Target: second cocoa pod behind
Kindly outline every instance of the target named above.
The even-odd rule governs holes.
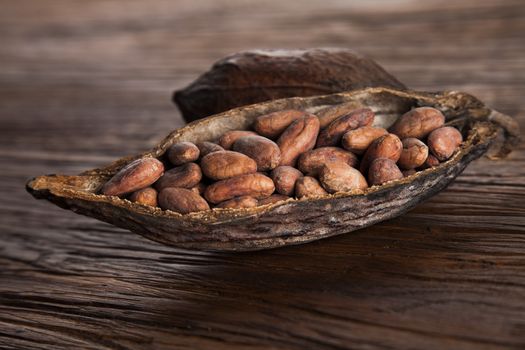
[[[313,115],[307,115],[291,123],[280,136],[277,142],[281,152],[281,161],[280,165],[285,165],[294,166],[300,154],[312,149],[315,145],[319,130],[319,121],[317,117]]]
[[[236,176],[253,173],[257,172],[257,164],[254,160],[242,153],[231,151],[218,151],[216,152],[210,153],[201,159],[201,167],[204,174],[207,177],[214,180],[221,180]]]
[[[268,171],[277,167],[281,160],[281,153],[278,145],[274,142],[266,137],[255,135],[250,135],[239,138],[235,141],[232,148],[235,151],[246,155],[257,162],[257,171]]]

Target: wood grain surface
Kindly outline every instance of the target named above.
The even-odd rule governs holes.
[[[4,199],[0,205],[0,349],[516,349],[525,349],[525,149],[522,145],[504,161],[476,160],[448,189],[406,215],[360,231],[305,245],[255,253],[225,254],[176,250],[148,241],[136,235],[33,199],[24,191],[24,183],[32,176],[48,173],[74,173],[106,164],[119,157],[146,150],[184,121],[170,100],[172,91],[185,86],[217,59],[232,52],[249,48],[350,47],[371,56],[411,88],[423,90],[454,89],[472,93],[496,109],[516,117],[525,130],[525,4],[522,0],[452,1],[259,1],[223,0],[139,1],[0,0],[0,192]]]

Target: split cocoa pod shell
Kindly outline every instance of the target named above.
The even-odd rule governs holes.
[[[188,122],[238,107],[270,100],[299,96],[304,97],[334,93],[369,87],[388,87],[400,89],[407,89],[404,85],[371,59],[348,49],[338,48],[322,48],[302,50],[255,50],[236,53],[218,61],[206,72],[184,89],[175,92],[173,99],[181,111],[184,118]],[[271,137],[261,132],[262,136]]]
[[[368,88],[350,92],[304,98],[298,97],[266,102],[228,111],[190,124],[171,133],[150,151],[118,160],[109,166],[84,172],[75,176],[56,175],[40,176],[28,182],[27,189],[34,197],[48,200],[63,208],[125,228],[158,242],[171,246],[205,250],[227,250],[238,251],[263,249],[308,242],[359,229],[402,214],[445,188],[471,162],[491,150],[490,155],[503,155],[515,145],[519,138],[519,127],[513,119],[487,107],[473,96],[459,92],[426,93],[382,88]],[[461,131],[464,141],[451,158],[435,166],[380,185],[343,192],[276,201],[245,208],[217,208],[186,214],[143,205],[118,197],[99,194],[104,184],[121,169],[139,158],[154,158],[167,162],[167,149],[174,143],[188,141],[196,144],[206,141],[217,141],[227,130],[248,130],[258,116],[286,109],[298,109],[313,114],[324,108],[351,102],[373,109],[376,116],[373,126],[389,129],[401,115],[417,107],[427,106],[439,109],[446,117],[446,125],[452,125]]]

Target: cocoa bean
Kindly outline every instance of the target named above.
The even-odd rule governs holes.
[[[207,155],[207,154],[219,151],[223,151],[225,149],[224,148],[217,144],[211,142],[205,141],[204,142],[200,142],[196,144],[200,152],[200,156],[201,158]]]
[[[437,109],[430,107],[420,107],[411,110],[403,115],[394,123],[390,129],[390,132],[395,134],[402,139],[412,137],[422,139],[428,135],[429,133],[443,125],[445,121],[445,116]]]
[[[163,189],[159,194],[158,199],[159,206],[163,209],[174,211],[183,214],[200,211],[209,210],[210,208],[207,202],[201,196],[190,190],[182,188],[175,188],[171,187]]]
[[[252,159],[242,153],[231,151],[217,151],[209,154],[202,158],[201,163],[202,170],[205,176],[214,180],[221,180],[241,175],[253,173],[257,172],[257,163]]]
[[[368,126],[372,124],[374,119],[374,114],[372,110],[368,108],[362,108],[353,111],[348,114],[338,118],[333,121],[324,129],[320,131],[317,141],[316,147],[335,146],[339,144],[343,135],[348,131],[364,126]]]
[[[297,164],[299,170],[305,174],[311,176],[317,176],[318,173],[322,166],[330,162],[341,162],[353,167],[357,166],[357,157],[352,153],[337,147],[320,147],[322,148],[317,148],[304,153],[299,157]]]
[[[112,196],[120,196],[143,188],[151,185],[161,177],[164,171],[164,165],[158,160],[154,158],[140,158],[126,165],[120,170],[108,181],[104,185],[101,190],[101,194]]]
[[[262,206],[263,205],[271,204],[290,199],[291,197],[285,195],[279,194],[272,194],[272,195],[266,198],[262,199],[258,201],[258,205]]]
[[[220,203],[216,205],[216,208],[227,208],[234,209],[249,208],[256,207],[258,204],[258,200],[250,196],[240,196]]]
[[[271,177],[274,182],[276,190],[279,194],[289,196],[293,196],[294,192],[295,184],[298,178],[302,177],[303,175],[300,171],[293,167],[289,166],[280,166],[272,170]]]
[[[418,169],[422,170],[438,166],[440,163],[440,161],[433,155],[429,153],[426,160],[425,161],[422,166],[421,165]]]
[[[388,134],[387,130],[383,128],[368,126],[364,126],[347,132],[342,136],[341,143],[343,148],[353,153],[358,155],[362,155],[370,145],[373,141],[382,136]]]
[[[391,159],[395,162],[397,162],[401,154],[403,147],[401,140],[396,135],[392,134],[388,134],[380,137],[374,141],[372,143],[367,150],[364,155],[361,161],[360,167],[360,171],[365,175],[371,163],[374,159],[381,158],[386,158]]]
[[[199,158],[200,151],[196,145],[190,142],[180,142],[172,145],[168,148],[167,152],[167,156],[171,163],[176,166],[195,161]]]
[[[432,154],[440,161],[444,161],[448,159],[452,156],[454,152],[461,144],[463,140],[461,133],[454,127],[446,126],[437,129],[431,132],[427,139],[428,146]]]
[[[402,140],[403,148],[399,159],[398,164],[401,169],[414,169],[423,165],[428,156],[428,147],[420,140],[416,138],[407,138]]]
[[[291,109],[289,110],[278,111],[271,113],[267,114],[257,117],[253,125],[254,130],[261,135],[272,139],[277,138],[292,122],[305,116],[305,112]]]
[[[257,171],[268,171],[277,167],[281,160],[281,155],[279,147],[274,141],[262,136],[255,135],[251,136],[245,136],[236,140],[232,147],[234,151],[244,154],[253,159],[257,164]]]
[[[189,189],[195,186],[200,182],[202,178],[202,174],[201,169],[197,164],[193,163],[189,163],[173,168],[165,172],[163,176],[158,179],[154,186],[160,192],[166,188],[172,188],[172,187]]]
[[[403,178],[403,174],[402,173],[393,160],[386,158],[375,158],[371,163],[368,172],[368,182],[371,186],[383,184],[387,182]]]
[[[308,115],[295,121],[287,127],[285,131],[281,135],[278,140],[277,143],[281,151],[281,161],[280,165],[285,165],[294,166],[300,154],[306,152],[314,147],[319,131],[319,121],[317,117],[312,115]]]
[[[344,192],[348,192],[354,190],[365,190],[368,186],[367,182],[363,175],[356,169],[344,163],[327,163],[321,169],[319,175],[319,179],[322,185],[329,193]]]
[[[318,180],[313,177],[309,176],[305,176],[300,178],[296,181],[295,190],[295,196],[300,199],[307,197],[319,197],[324,196],[329,194],[321,185]]]
[[[221,147],[226,150],[229,150],[236,140],[240,138],[241,137],[252,135],[258,135],[255,132],[246,130],[233,130],[225,133],[220,137],[218,142]]]
[[[274,192],[275,188],[273,181],[268,177],[259,173],[255,173],[253,174],[243,175],[230,178],[216,182],[207,187],[204,196],[211,203],[218,203],[240,196],[250,196],[259,199],[268,197]]]
[[[147,187],[140,190],[134,192],[129,196],[129,200],[133,202],[141,204],[150,206],[155,207],[157,206],[157,196],[158,194],[156,190],[152,187]]]
[[[315,115],[319,118],[320,124],[320,128],[323,129],[327,127],[331,122],[343,116],[348,114],[356,109],[364,107],[360,102],[355,101],[346,102],[347,103],[338,104],[324,108],[316,112]]]

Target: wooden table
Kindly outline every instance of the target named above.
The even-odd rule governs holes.
[[[124,1],[4,0],[0,2],[0,190],[0,349],[269,349],[486,349],[525,348],[525,150],[522,145],[508,159],[496,162],[484,159],[474,162],[448,189],[406,215],[360,231],[301,246],[252,253],[226,254],[178,250],[165,247],[123,230],[33,199],[24,191],[24,183],[32,176],[48,173],[74,173],[106,164],[119,157],[146,149],[184,122],[170,100],[171,91],[186,85],[215,60],[231,52],[256,47],[349,47],[370,55],[411,88],[427,90],[455,89],[470,92],[500,111],[515,116],[525,129],[525,4],[522,0],[454,1],[260,1],[251,3],[239,0]]]

